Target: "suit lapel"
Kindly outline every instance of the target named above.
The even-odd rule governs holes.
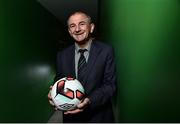
[[[95,41],[93,41],[91,45],[90,53],[87,65],[87,70],[85,76],[86,74],[85,80],[83,81],[87,81],[90,74],[93,68],[95,62],[98,56],[101,49],[97,46]]]

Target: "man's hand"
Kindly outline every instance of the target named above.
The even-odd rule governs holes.
[[[54,102],[52,100],[51,94],[51,90],[53,86],[50,86],[50,90],[48,94],[48,98],[50,105],[51,105],[56,108],[54,109],[57,110],[57,108],[55,106]]]
[[[77,109],[73,110],[70,110],[63,113],[65,114],[74,114],[78,113],[83,112],[86,107],[90,104],[90,99],[89,98],[85,98],[81,103],[77,105]]]

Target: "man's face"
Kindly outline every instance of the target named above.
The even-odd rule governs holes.
[[[78,44],[82,44],[87,43],[85,42],[89,40],[89,34],[93,32],[94,28],[94,24],[90,24],[87,16],[81,13],[77,13],[73,15],[69,18],[68,23],[68,30],[70,34]]]

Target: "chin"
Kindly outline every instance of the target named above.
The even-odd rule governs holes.
[[[75,41],[76,43],[81,45],[86,43],[88,41],[84,40],[79,41],[77,40]]]

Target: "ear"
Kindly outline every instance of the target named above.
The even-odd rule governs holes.
[[[90,33],[93,33],[95,27],[94,23],[91,23],[91,26]]]
[[[70,35],[71,33],[71,32],[68,27],[68,31]]]
[[[72,32],[68,29],[68,31],[70,35],[71,36],[72,36]]]

